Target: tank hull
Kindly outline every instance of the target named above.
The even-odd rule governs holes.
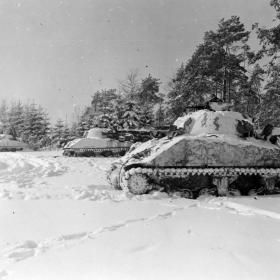
[[[12,140],[7,138],[5,139],[1,139],[0,142],[0,152],[12,152],[21,151],[28,147],[27,146],[26,144],[15,140]]]
[[[181,167],[193,166],[226,167],[258,167],[280,167],[280,148],[264,141],[255,139],[243,140],[217,135],[212,135],[208,136],[180,136],[170,140],[166,138],[150,142],[127,155],[133,158],[128,164],[134,162],[144,166],[151,166],[164,167],[168,166]],[[143,155],[141,159],[141,154]]]
[[[142,194],[148,192],[152,189],[162,189],[168,192],[176,192],[187,193],[189,198],[193,198],[205,192],[218,195],[239,194],[255,194],[276,193],[280,192],[279,184],[280,168],[280,148],[266,141],[250,138],[245,140],[237,137],[222,135],[212,135],[189,136],[185,135],[175,137],[172,139],[165,138],[152,140],[134,147],[123,157],[118,161],[113,164],[111,169],[108,173],[108,178],[110,182],[115,188],[129,191],[135,194]],[[140,183],[141,187],[134,188]]]
[[[78,156],[85,157],[106,156],[122,156],[130,149],[131,143],[126,141],[122,142],[120,141],[107,138],[96,139],[92,138],[83,138],[79,139],[76,139],[65,146],[62,153],[66,156]]]

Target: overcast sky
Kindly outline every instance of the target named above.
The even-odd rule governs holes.
[[[217,28],[218,21],[222,18],[228,18],[232,15],[238,15],[248,28],[256,21],[263,25],[270,25],[275,12],[269,5],[269,0],[60,0],[0,0],[0,93],[2,98],[33,100],[47,109],[52,119],[61,118],[70,120],[74,107],[90,104],[90,96],[97,90],[103,88],[114,88],[118,86],[118,80],[125,78],[130,69],[138,68],[142,78],[150,73],[154,76],[161,79],[163,86],[175,72],[177,67],[193,53],[195,46],[201,42],[205,31]]]

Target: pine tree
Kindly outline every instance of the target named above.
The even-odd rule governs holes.
[[[279,109],[280,101],[280,82],[279,78],[280,70],[280,62],[279,58],[280,50],[280,0],[271,0],[270,4],[275,10],[276,16],[273,20],[273,27],[261,27],[256,23],[252,28],[256,30],[259,41],[260,39],[261,49],[256,54],[253,58],[256,61],[264,57],[269,63],[265,65],[265,72],[267,76],[265,80],[264,91],[262,95],[262,99],[259,113],[258,118],[259,123],[263,126],[269,123],[280,127]]]
[[[154,106],[151,104],[145,104],[145,106],[139,107],[139,126],[147,128],[152,126],[154,122],[154,117],[153,110]]]
[[[214,94],[219,97],[227,101],[234,99],[237,103],[243,91],[241,89],[247,85],[248,78],[245,67],[249,62],[248,55],[250,48],[246,43],[248,40],[250,32],[245,30],[244,26],[240,21],[239,17],[233,16],[227,20],[222,19],[219,23],[217,31],[209,31],[205,33],[203,42],[196,49],[190,60],[186,64],[182,64],[170,84],[171,89],[169,93],[170,106],[169,113],[175,118],[181,115],[187,106],[202,105],[208,98]]]
[[[37,149],[40,148],[44,140],[47,136],[49,129],[49,123],[47,115],[41,106],[38,106],[34,103],[23,106],[25,107],[24,108],[24,114],[23,130],[21,134],[21,139],[22,137],[23,141],[29,144],[33,147]]]
[[[80,118],[79,122],[78,122],[76,130],[76,134],[81,137],[82,136],[83,136],[86,131],[95,126],[97,121],[96,119],[96,115],[92,113],[92,108],[90,107],[86,107]]]
[[[138,103],[140,110],[140,126],[145,127],[149,127],[153,125],[154,121],[154,109],[155,105],[159,103],[162,99],[158,96],[160,81],[159,83],[159,79],[152,77],[149,73],[148,77],[144,78],[141,83],[140,90],[138,94]]]
[[[40,147],[44,147],[50,145],[51,143],[49,135],[50,129],[50,123],[48,115],[46,111],[40,106],[38,112],[40,116],[40,132],[39,143]]]
[[[160,94],[160,97],[161,99],[157,105],[155,109],[155,118],[154,116],[156,126],[160,126],[165,124],[168,123],[166,117],[166,109],[164,103],[164,95],[162,94]]]
[[[253,25],[253,29],[255,29],[257,33],[258,38],[260,41],[262,48],[257,53],[254,57],[255,61],[261,58],[266,55],[271,58],[270,59],[270,64],[271,66],[278,63],[279,62],[280,40],[280,0],[270,0],[270,5],[274,8],[276,13],[276,17],[273,21],[275,25],[269,28],[263,27],[259,27],[259,24],[257,23]]]
[[[66,141],[65,136],[65,130],[66,128],[64,122],[60,119],[58,119],[55,124],[52,130],[52,143],[58,145],[56,146],[61,147],[63,143],[67,142]]]
[[[125,129],[134,129],[139,127],[140,125],[139,109],[135,103],[133,102],[127,102],[125,105],[125,111],[121,119],[121,126]]]
[[[79,127],[86,125],[91,127],[96,126],[113,129],[117,129],[120,125],[120,117],[122,116],[122,112],[124,103],[124,98],[122,98],[121,94],[117,93],[115,89],[103,89],[96,92],[92,97],[91,107],[88,108],[88,111],[83,114],[81,120],[84,123],[80,123]]]
[[[263,97],[262,86],[264,79],[265,72],[263,68],[259,66],[261,65],[256,64],[254,67],[252,72],[248,79],[248,81],[240,90],[242,93],[239,102],[236,102],[236,108],[238,111],[245,112],[252,118],[255,120],[257,126],[261,125],[260,124],[260,113],[263,108],[262,107],[262,101]]]
[[[263,126],[269,123],[275,126],[280,126],[280,65],[274,65],[271,70],[271,73],[269,78],[265,86],[265,93],[263,96],[262,104],[261,105],[262,109],[260,113],[259,120],[260,124]]]
[[[149,73],[148,77],[144,78],[141,83],[137,98],[139,103],[139,104],[143,105],[152,104],[158,103],[160,99],[157,95],[157,94],[159,91],[159,86],[160,84],[159,79],[155,78],[153,78]]]
[[[78,123],[74,121],[74,122],[71,123],[70,128],[70,137],[73,139],[77,137],[78,135],[79,137],[78,130]]]
[[[5,100],[2,100],[0,107],[0,134],[5,133],[7,133],[8,123],[8,108],[7,104]]]
[[[11,104],[11,107],[8,114],[8,126],[9,134],[11,134],[15,139],[20,137],[23,132],[24,124],[24,108],[21,102],[19,101]]]

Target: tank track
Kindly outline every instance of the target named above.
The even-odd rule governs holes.
[[[24,149],[20,147],[21,148],[15,147],[0,147],[0,152],[12,152],[21,151]]]
[[[275,190],[275,182],[280,180],[280,168],[276,168],[248,167],[215,167],[211,168],[205,167],[175,168],[160,168],[152,167],[148,168],[138,167],[134,167],[127,170],[122,170],[120,173],[119,184],[121,188],[127,191],[134,192],[134,188],[131,184],[131,179],[134,175],[145,177],[154,181],[159,182],[165,179],[175,179],[186,178],[192,175],[207,175],[217,179],[217,190],[219,195],[227,195],[228,191],[229,182],[230,178],[236,178],[242,175],[257,175],[264,179],[266,187],[266,190],[270,193],[277,192],[278,194],[280,190]],[[154,188],[155,185],[151,184],[150,186],[146,186],[142,191],[139,190],[139,186],[136,190],[136,194],[140,194],[145,193]],[[274,180],[273,182],[270,180]]]
[[[123,156],[129,149],[129,147],[118,147],[114,148],[70,148],[64,149],[63,154],[63,155],[71,157],[79,156],[84,157],[104,156],[105,157],[116,157]]]

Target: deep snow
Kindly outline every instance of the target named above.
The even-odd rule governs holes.
[[[18,152],[16,153],[0,153],[0,279],[40,279],[266,279],[279,279],[280,271],[279,261],[280,257],[280,196],[221,198],[202,197],[197,200],[189,200],[158,193],[141,196],[133,196],[111,189],[106,180],[106,171],[114,159],[106,158],[67,158],[62,156],[61,152]]]

